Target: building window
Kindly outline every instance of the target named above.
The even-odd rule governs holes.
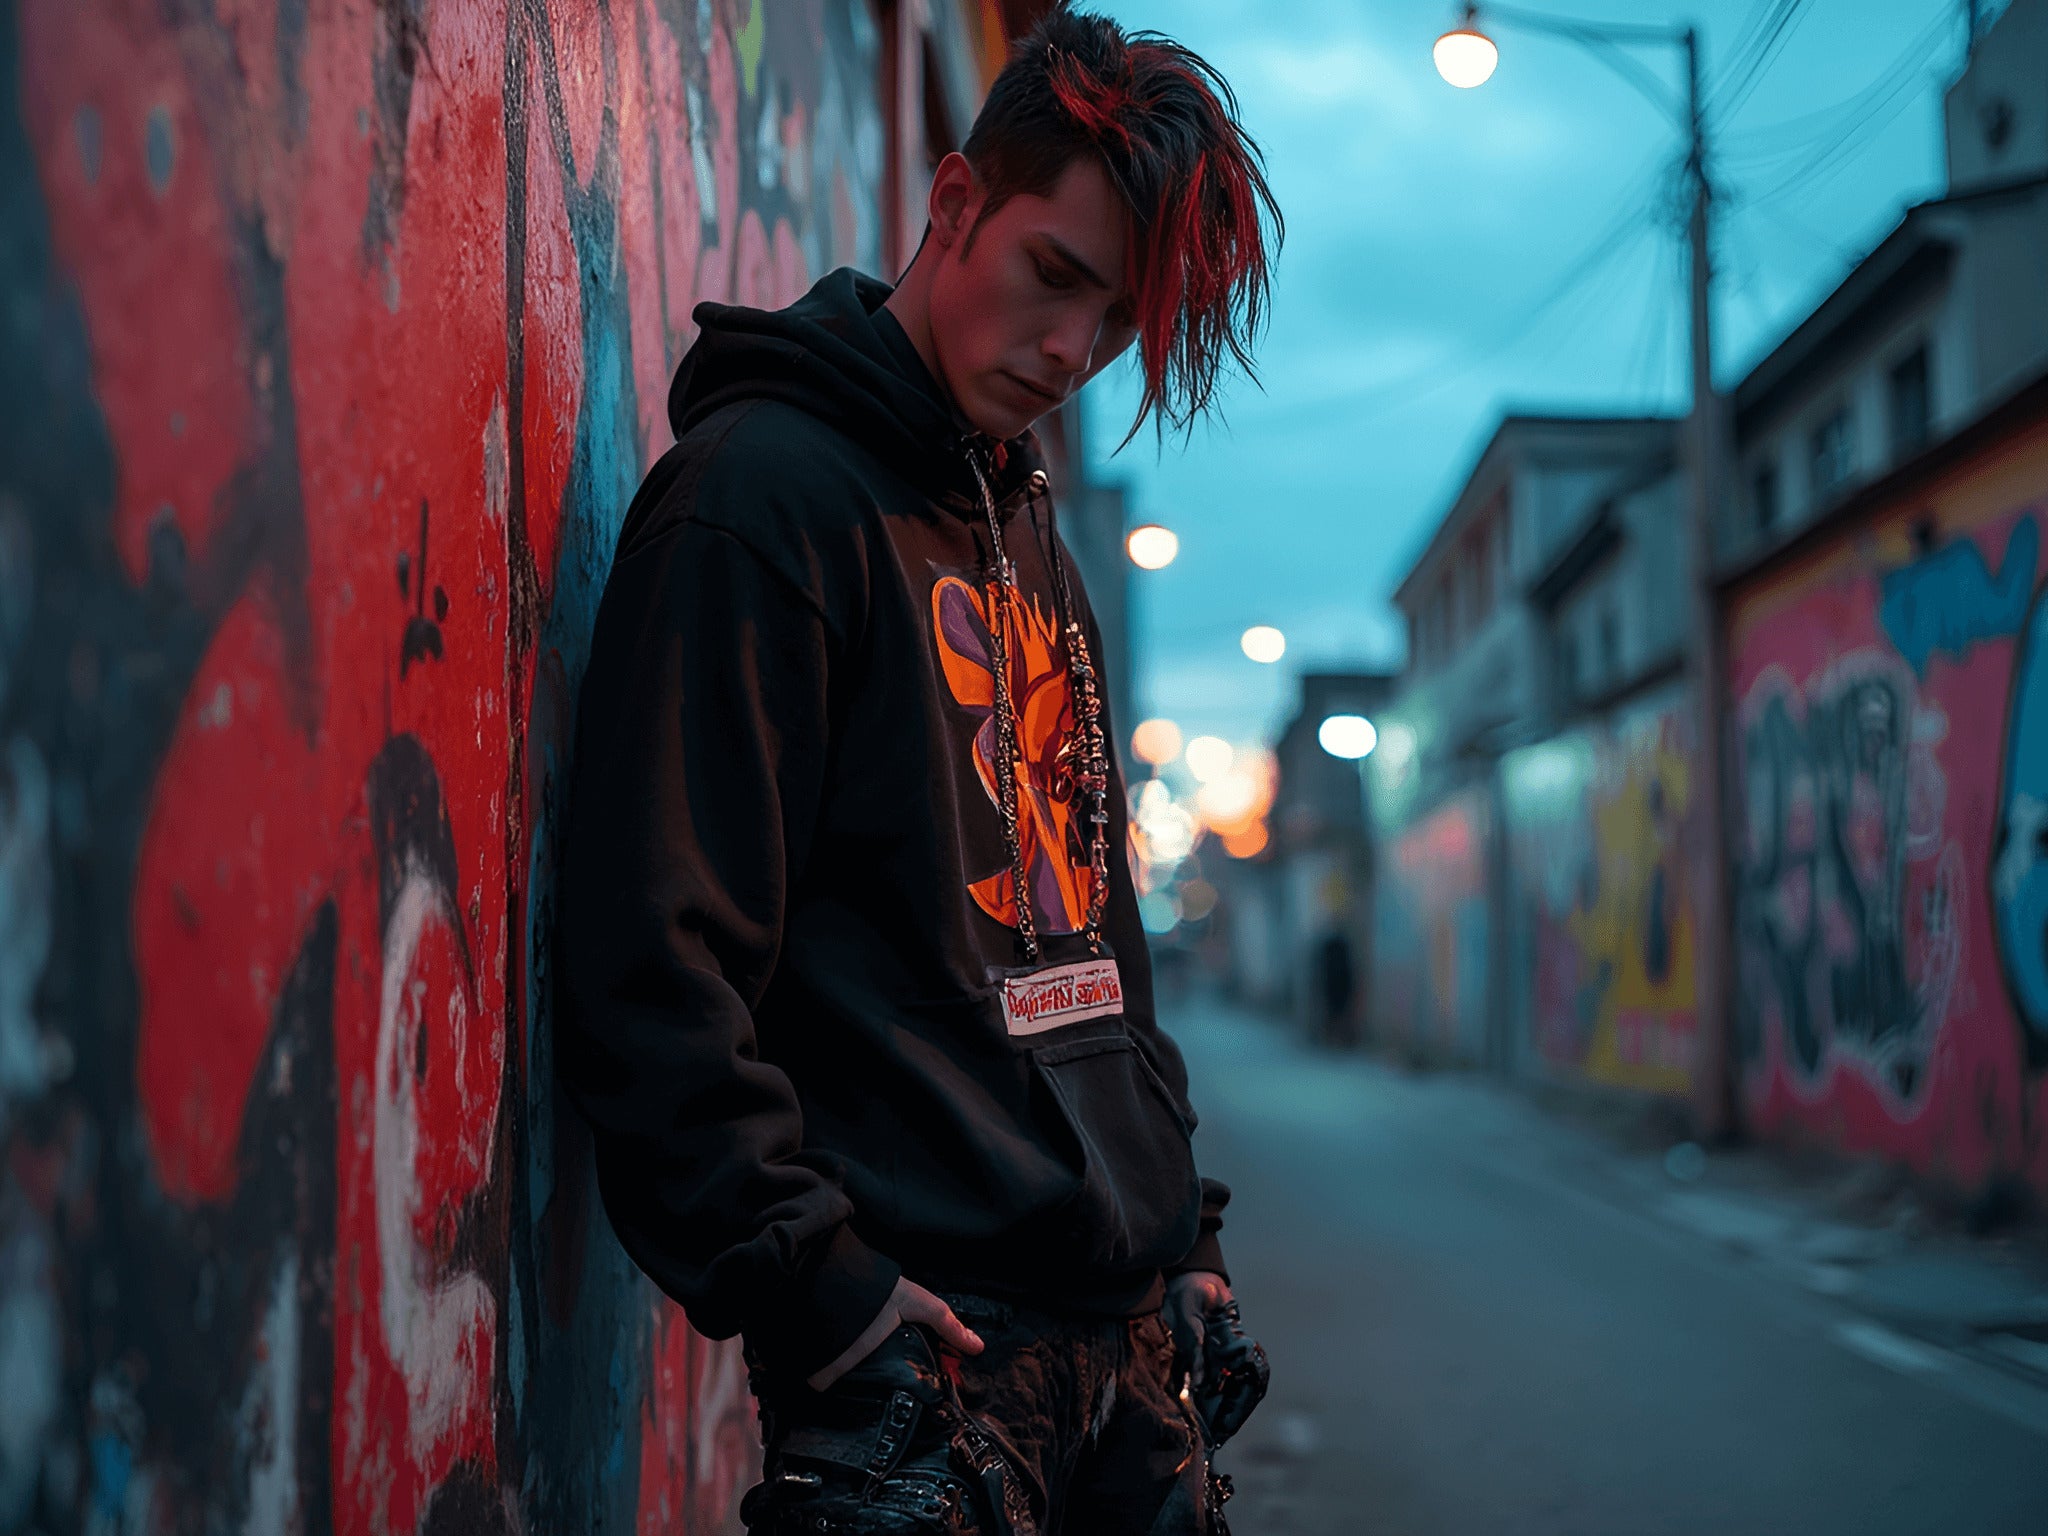
[[[1751,481],[1751,496],[1756,530],[1766,534],[1777,525],[1780,512],[1778,475],[1775,465],[1766,464],[1758,467],[1753,473]]]
[[[1928,350],[1923,343],[1891,369],[1889,377],[1891,444],[1894,459],[1903,459],[1923,445],[1928,439],[1931,413]]]
[[[1848,408],[1844,406],[1836,410],[1813,430],[1810,442],[1811,490],[1816,503],[1830,497],[1847,483],[1853,470],[1853,443]]]

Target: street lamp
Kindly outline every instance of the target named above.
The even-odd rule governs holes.
[[[1697,795],[1698,835],[1694,879],[1700,941],[1696,959],[1698,1035],[1712,1055],[1702,1063],[1703,1110],[1709,1135],[1720,1131],[1730,1109],[1726,979],[1729,963],[1724,879],[1722,691],[1725,668],[1712,588],[1712,521],[1721,497],[1725,431],[1712,371],[1710,228],[1712,200],[1700,89],[1698,28],[1563,18],[1498,5],[1467,3],[1460,27],[1439,37],[1433,53],[1439,70],[1452,85],[1470,88],[1490,77],[1498,51],[1480,26],[1482,15],[1497,24],[1564,38],[1588,49],[1677,122],[1687,141],[1686,169],[1691,191],[1687,298],[1690,320],[1692,399],[1688,425],[1691,490],[1689,539],[1693,573],[1689,618],[1696,690]],[[1684,55],[1685,86],[1682,104],[1627,49],[1644,46],[1679,47]]]
[[[1468,4],[1463,25],[1442,35],[1434,45],[1433,56],[1438,72],[1449,84],[1464,89],[1475,88],[1491,77],[1498,63],[1498,49],[1492,40],[1478,29],[1477,6]]]

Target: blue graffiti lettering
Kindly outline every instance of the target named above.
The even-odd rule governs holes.
[[[1991,881],[1995,938],[2000,962],[2022,1029],[2022,1042],[2029,1066],[2048,1069],[2048,603],[2036,602],[2018,644],[2007,722],[1999,818],[1991,853]]]
[[[2035,517],[2030,513],[2020,518],[2011,531],[2000,571],[1994,579],[1980,547],[1969,538],[1954,539],[1920,560],[1885,575],[1879,620],[1902,657],[1923,677],[1930,658],[1940,651],[1959,661],[1976,642],[2017,632],[2025,616],[2032,590],[2040,537]]]

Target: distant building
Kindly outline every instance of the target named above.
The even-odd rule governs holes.
[[[1715,532],[1728,657],[1734,1012],[1742,1114],[1752,1133],[1897,1162],[1973,1201],[2048,1196],[2048,1169],[2026,1138],[2042,1112],[2048,1049],[2048,924],[2039,807],[2048,794],[2048,608],[2041,599],[2048,514],[2048,0],[2017,0],[1980,41],[1945,105],[1951,191],[1916,208],[1735,390],[1738,483]]]
[[[1276,791],[1268,816],[1271,842],[1257,861],[1219,860],[1218,880],[1230,893],[1228,970],[1233,986],[1245,999],[1293,1016],[1307,1029],[1319,1016],[1317,971],[1319,950],[1335,936],[1345,944],[1361,990],[1350,1011],[1352,1025],[1364,1023],[1364,984],[1371,965],[1372,852],[1363,764],[1331,756],[1318,742],[1320,724],[1334,714],[1358,714],[1377,721],[1392,695],[1396,679],[1383,673],[1303,674],[1297,710],[1275,745]]]
[[[1716,565],[1727,570],[1766,556],[1855,492],[1976,417],[2030,380],[2048,356],[2048,169],[2024,179],[1971,187],[1916,206],[1819,306],[1749,372],[1733,393],[1736,481],[1716,528]]]
[[[1946,94],[1943,107],[1949,188],[1960,191],[2048,174],[2048,68],[2048,0],[2014,0],[1995,23],[1976,38],[1968,67]],[[1970,0],[1972,16],[1982,10],[1982,0]]]
[[[1950,190],[1918,206],[1735,385],[1728,491],[1713,513],[1712,572],[1727,651],[1728,829],[1734,1044],[1741,1114],[1751,1131],[1889,1158],[1987,1199],[2019,1185],[2048,1196],[2048,1174],[2025,1138],[2048,1105],[2047,863],[2037,834],[2048,786],[2048,278],[2048,0],[2016,0],[1987,31],[1945,102]],[[1684,434],[1678,422],[1508,417],[1398,593],[1413,649],[1374,762],[1375,1011],[1418,1056],[1495,1065],[1522,1075],[1688,1098],[1701,1060],[1694,968],[1701,926],[1686,871],[1697,854],[1695,715],[1684,625],[1691,591]]]
[[[1679,425],[1671,419],[1509,415],[1496,429],[1429,543],[1395,593],[1412,641],[1388,719],[1398,726],[1378,762],[1383,813],[1398,821],[1484,773],[1501,752],[1544,735],[1585,700],[1624,689],[1631,675],[1668,663],[1684,613],[1656,590],[1677,577],[1678,538],[1670,515],[1675,493],[1668,483]]]

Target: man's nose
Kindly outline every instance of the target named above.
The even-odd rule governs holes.
[[[1046,338],[1043,348],[1045,355],[1062,373],[1077,377],[1086,373],[1101,332],[1100,322],[1089,314],[1068,318]]]

